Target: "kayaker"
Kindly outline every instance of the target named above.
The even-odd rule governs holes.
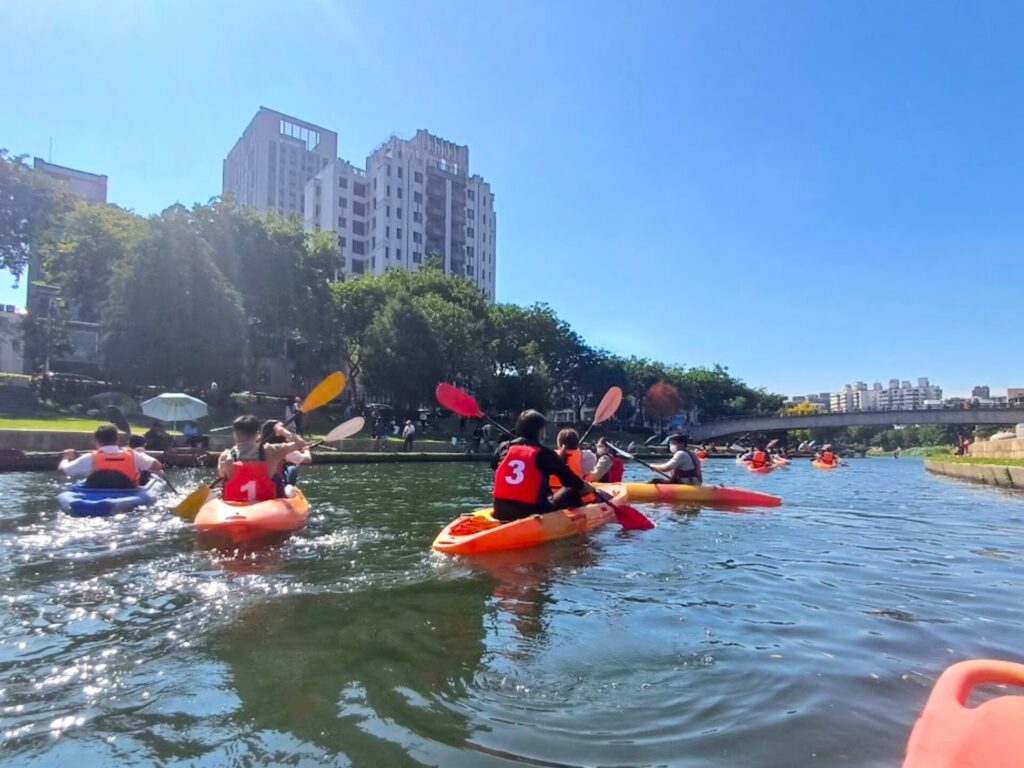
[[[583,453],[580,449],[580,435],[575,429],[566,428],[559,431],[556,437],[556,452],[559,457],[569,468],[576,475],[581,478],[585,477],[586,473],[583,466]],[[558,476],[553,474],[550,479],[551,488],[556,489],[562,487],[562,483]]]
[[[164,424],[158,420],[152,421],[151,428],[143,435],[146,439],[148,447],[153,450],[162,451],[174,445],[173,437],[167,432]]]
[[[235,445],[221,454],[218,463],[218,474],[225,479],[223,497],[226,501],[255,502],[277,498],[279,489],[275,478],[291,451],[300,451],[307,446],[304,440],[289,432],[278,422],[274,422],[275,435],[284,439],[282,443],[268,443],[261,440],[261,424],[254,415],[244,415],[234,419],[233,426]]]
[[[278,497],[294,497],[298,478],[298,468],[300,464],[312,463],[312,457],[309,447],[298,450],[294,450],[287,455],[283,463],[275,473],[274,478],[278,488]],[[281,422],[277,420],[267,420],[262,424],[260,440],[264,444],[278,445],[287,442],[286,435],[290,434]]]
[[[162,472],[163,468],[160,462],[143,451],[118,447],[119,430],[112,424],[104,424],[94,431],[94,451],[80,456],[72,449],[66,450],[58,468],[72,479],[85,478],[84,486],[99,489],[123,489],[137,487],[141,484],[142,472],[155,473]]]
[[[493,496],[494,517],[506,522],[544,513],[582,505],[582,495],[594,493],[593,487],[573,471],[554,450],[542,445],[546,426],[546,417],[534,410],[527,410],[520,415],[515,428],[515,438],[498,446],[493,464],[496,468]],[[551,476],[557,477],[562,487],[552,495]]]
[[[128,447],[138,453],[145,453],[147,442],[143,435],[133,434],[128,436]],[[140,471],[139,485],[144,486],[149,482],[152,473],[147,470]]]
[[[586,479],[591,482],[612,483],[622,482],[625,465],[623,460],[613,452],[606,439],[602,437],[598,441],[595,447],[597,461],[592,471],[587,475]]]
[[[749,462],[750,466],[755,469],[760,469],[765,467],[772,463],[771,457],[763,442],[756,443]]]
[[[826,444],[816,456],[817,461],[823,464],[830,466],[834,465],[838,462],[838,458],[833,449],[832,444]]]
[[[673,456],[669,461],[659,465],[651,465],[655,471],[671,474],[669,478],[655,478],[651,482],[656,483],[702,485],[703,479],[700,461],[691,449],[687,447],[687,438],[680,434],[673,434],[668,439],[668,447]]]

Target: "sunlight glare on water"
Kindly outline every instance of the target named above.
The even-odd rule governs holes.
[[[779,509],[682,513],[663,506],[643,506],[660,524],[650,532],[625,532],[613,524],[588,536],[522,552],[464,560],[429,552],[429,544],[444,523],[487,498],[488,469],[482,464],[358,465],[313,468],[306,473],[306,494],[314,506],[308,527],[280,546],[249,553],[220,553],[199,547],[189,526],[160,508],[114,519],[70,519],[57,510],[53,475],[0,474],[7,503],[0,519],[0,732],[2,765],[198,765],[690,766],[899,765],[910,728],[937,674],[956,659],[983,657],[1021,660],[1024,496],[928,476],[918,460],[869,459],[834,472],[815,471],[805,462],[759,477],[725,461],[709,462],[708,480],[779,493],[786,503]]]

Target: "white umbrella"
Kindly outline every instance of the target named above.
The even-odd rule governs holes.
[[[152,418],[164,421],[169,421],[176,425],[177,422],[195,420],[208,415],[208,409],[206,403],[184,393],[177,393],[167,392],[145,401],[141,405],[143,414]]]

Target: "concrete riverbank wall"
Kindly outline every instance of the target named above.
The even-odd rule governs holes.
[[[1012,439],[1008,440],[995,440],[977,441],[971,444],[969,452],[971,456],[986,458],[1015,458],[1024,459],[1024,439]]]
[[[967,481],[981,483],[1006,488],[1024,490],[1024,467],[993,464],[975,464],[926,460],[925,467],[929,472],[948,476]]]

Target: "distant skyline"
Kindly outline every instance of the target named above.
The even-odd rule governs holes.
[[[472,167],[493,185],[498,221],[498,301],[548,303],[594,346],[689,365],[723,364],[747,382],[788,395],[837,390],[848,381],[927,376],[953,397],[987,383],[997,395],[1024,383],[1015,306],[1023,279],[1024,80],[1018,46],[1024,6],[1007,3],[621,3],[574,0],[494,4],[381,2],[64,3],[44,0],[5,7],[9,33],[0,49],[0,67],[9,74],[0,124],[0,148],[47,158],[51,137],[54,163],[108,175],[110,201],[149,215],[175,203],[203,202],[220,193],[221,162],[261,104],[338,131],[340,155],[357,163],[388,134],[410,135],[419,127],[470,147]],[[7,279],[0,286],[0,303],[24,303]]]

